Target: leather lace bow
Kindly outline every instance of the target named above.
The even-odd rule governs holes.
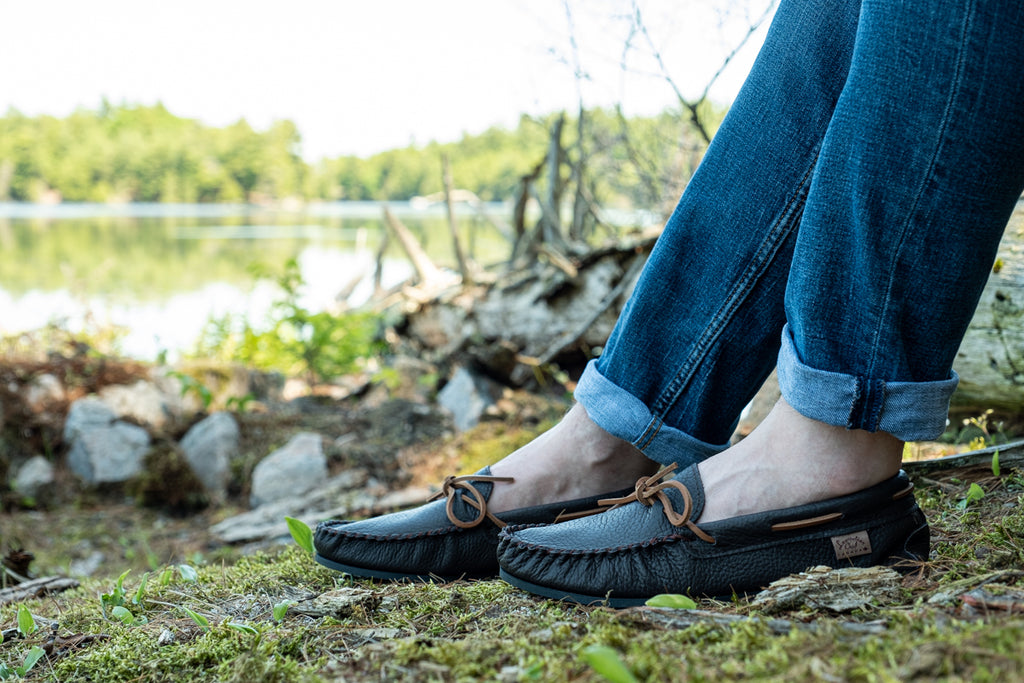
[[[455,526],[465,529],[473,528],[481,523],[486,517],[501,529],[507,525],[487,509],[486,499],[471,482],[513,482],[514,478],[475,475],[457,476],[448,475],[444,480],[440,491],[429,498],[428,502],[447,497],[446,512],[448,518]],[[460,519],[454,514],[455,492],[460,489],[465,492],[462,498],[468,505],[477,509],[478,514],[472,521],[467,522]]]
[[[611,509],[636,501],[648,507],[652,506],[655,500],[661,503],[665,516],[671,524],[677,527],[685,526],[698,537],[709,543],[715,543],[715,539],[697,526],[690,518],[693,506],[692,496],[687,488],[680,481],[673,479],[658,481],[675,471],[676,463],[663,468],[653,475],[638,479],[633,493],[621,498],[599,500],[598,505],[611,505]],[[676,512],[665,490],[669,488],[676,489],[683,498],[684,506],[682,513]]]

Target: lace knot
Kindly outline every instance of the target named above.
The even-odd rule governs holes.
[[[467,529],[478,526],[486,517],[501,529],[507,525],[487,509],[486,497],[470,482],[513,482],[514,478],[477,475],[469,475],[459,476],[447,475],[443,481],[441,490],[428,498],[428,502],[446,498],[446,514],[451,523],[460,528]],[[461,499],[479,512],[474,519],[468,522],[462,520],[455,515],[454,510],[457,490],[465,491]]]
[[[715,543],[715,539],[697,526],[690,518],[693,507],[692,497],[688,489],[676,479],[664,479],[676,469],[676,463],[663,468],[651,476],[638,478],[633,493],[621,498],[600,500],[598,505],[611,505],[611,509],[633,502],[638,502],[650,508],[656,500],[661,503],[662,509],[667,519],[673,526],[680,527],[684,526],[707,543]],[[670,488],[677,490],[683,499],[684,507],[681,513],[675,510],[666,492]]]

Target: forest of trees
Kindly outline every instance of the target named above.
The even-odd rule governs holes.
[[[442,191],[441,156],[448,155],[457,187],[471,191],[484,200],[510,199],[521,179],[544,159],[555,114],[540,120],[523,116],[515,130],[495,128],[448,143],[432,143],[381,152],[367,158],[341,157],[310,164],[301,157],[301,133],[290,120],[277,121],[265,131],[254,130],[244,119],[220,129],[172,114],[164,106],[112,105],[105,101],[96,109],[79,109],[67,117],[25,116],[12,109],[0,118],[0,201],[147,202],[267,202],[289,198],[308,200],[402,200]],[[585,111],[582,144],[578,144],[576,120],[566,121],[563,145],[585,160],[594,193],[604,205],[651,206],[676,195],[704,150],[704,142],[683,113],[669,110],[655,117],[626,119],[613,110]],[[705,119],[715,126],[723,113],[708,106]]]

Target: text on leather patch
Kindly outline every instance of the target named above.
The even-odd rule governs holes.
[[[861,531],[850,534],[832,537],[831,539],[836,553],[837,559],[845,559],[870,554],[872,551],[869,536],[866,531]]]

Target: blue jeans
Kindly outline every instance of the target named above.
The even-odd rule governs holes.
[[[783,397],[802,414],[828,424],[890,433],[903,440],[933,438],[943,431],[957,378],[951,366],[992,266],[999,240],[1024,185],[1024,5],[1019,0],[783,0],[749,77],[669,221],[600,358],[588,364],[575,395],[598,426],[634,444],[656,462],[689,465],[724,449],[741,411],[776,364]]]

